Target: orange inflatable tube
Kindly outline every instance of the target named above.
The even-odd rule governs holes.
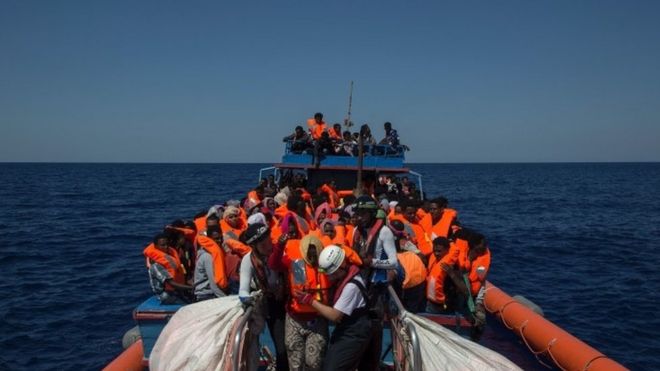
[[[525,343],[535,355],[544,354],[555,363],[557,367],[563,370],[628,370],[626,368],[534,312],[508,295],[488,281],[484,301],[486,309],[492,314],[498,317],[506,327],[510,329],[523,339]]]
[[[103,369],[103,371],[142,371],[144,368],[142,363],[143,359],[143,345],[141,339],[134,343],[125,350],[116,358]]]

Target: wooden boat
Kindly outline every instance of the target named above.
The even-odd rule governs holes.
[[[565,370],[626,370],[621,365],[547,320],[530,308],[529,302],[523,298],[513,298],[488,281],[485,299],[485,305],[490,317],[480,344],[505,356],[525,370],[555,368]],[[357,184],[367,189],[381,176],[393,175],[398,176],[407,175],[416,180],[418,188],[423,195],[423,187],[421,175],[405,167],[405,151],[403,147],[375,146],[364,146],[364,156],[314,156],[311,151],[294,152],[288,142],[281,162],[260,170],[259,179],[272,172],[276,179],[293,176],[298,173],[304,174],[309,188],[313,189],[334,179],[340,194],[352,193]],[[105,370],[141,370],[149,367],[148,358],[161,331],[171,316],[179,309],[181,305],[162,305],[156,297],[150,297],[134,310],[134,317],[139,327],[140,339],[129,346],[119,356],[106,366]],[[418,341],[414,330],[397,316],[393,316],[384,324],[382,367],[387,369],[406,370],[422,370]],[[427,318],[460,333],[465,332],[471,324],[459,315],[438,315],[421,313]],[[268,333],[262,333],[261,338],[264,348],[262,362],[265,367],[273,353],[267,350],[273,348]],[[233,335],[235,344],[242,344],[249,310]],[[236,346],[234,370],[240,370],[243,364],[240,346]],[[405,311],[398,300],[394,300],[394,311]],[[404,339],[400,336],[401,332],[408,334]],[[390,287],[392,296],[396,297]]]

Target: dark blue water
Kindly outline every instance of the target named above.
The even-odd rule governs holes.
[[[0,369],[99,369],[121,351],[121,337],[133,324],[131,312],[150,292],[141,252],[154,233],[172,219],[188,217],[207,206],[240,197],[256,182],[260,165],[82,164],[0,164],[0,293]],[[462,223],[483,231],[489,238],[494,259],[489,279],[510,294],[523,294],[544,308],[547,318],[628,367],[641,370],[660,369],[660,317],[657,309],[660,299],[660,164],[474,164],[466,165],[419,165],[411,167],[424,175],[427,195],[444,194],[458,211]]]

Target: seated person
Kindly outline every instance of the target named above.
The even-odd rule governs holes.
[[[199,235],[198,240],[200,247],[197,252],[197,259],[194,277],[195,296],[197,301],[226,296],[229,292],[229,280],[228,282],[225,266],[225,253],[221,247],[223,243],[220,227],[218,225],[207,228],[207,236]]]
[[[357,156],[357,143],[354,139],[349,130],[343,132],[343,137],[338,154],[346,156]]]
[[[290,135],[283,138],[283,142],[292,142],[291,147],[291,151],[296,153],[300,153],[307,149],[311,146],[311,137],[308,133],[303,130],[302,126],[296,126],[294,133]]]
[[[154,237],[153,242],[145,248],[143,252],[146,259],[150,282],[153,291],[159,298],[162,304],[181,304],[190,302],[191,286],[186,284],[185,280],[185,276],[179,256],[175,249],[168,246],[168,239],[167,235],[160,233]]]
[[[330,139],[336,142],[338,141],[342,141],[342,133],[341,126],[339,123],[335,123],[332,128],[328,130],[328,133],[330,137]]]
[[[384,145],[388,145],[392,147],[397,147],[400,143],[398,134],[396,130],[392,129],[392,124],[389,122],[385,122],[384,126],[385,134],[385,138],[380,141],[379,144]]]

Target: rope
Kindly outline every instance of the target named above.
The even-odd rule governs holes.
[[[586,371],[594,361],[598,359],[603,358],[607,359],[608,357],[604,355],[600,355],[600,356],[595,357],[586,363],[583,369],[582,370]]]

